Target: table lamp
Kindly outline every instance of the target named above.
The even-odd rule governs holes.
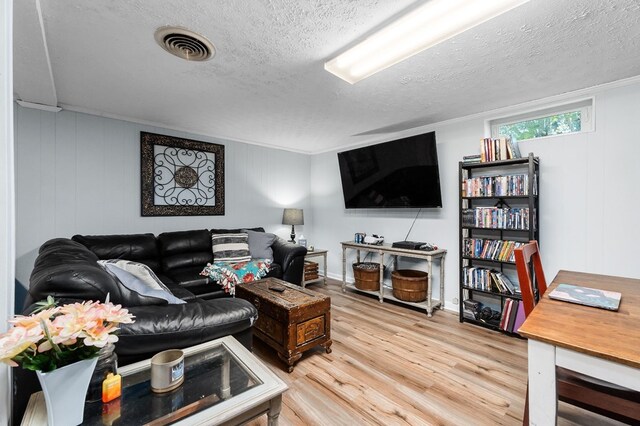
[[[291,238],[290,242],[295,243],[295,225],[303,225],[304,223],[303,210],[294,208],[285,208],[283,213],[283,217],[282,224],[288,225],[292,225],[291,232]]]

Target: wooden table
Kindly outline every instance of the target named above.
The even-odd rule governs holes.
[[[120,424],[124,425],[143,424],[163,425],[168,424],[201,426],[242,424],[263,414],[267,413],[269,426],[277,426],[282,403],[282,395],[287,389],[287,385],[265,365],[230,335],[195,346],[183,349],[185,356],[185,381],[178,389],[164,394],[154,394],[150,388],[150,359],[118,368],[123,380],[123,392],[121,397],[106,404],[100,402],[86,403],[83,424],[100,425]],[[47,424],[46,407],[42,391],[31,395],[21,426],[41,426]]]
[[[323,281],[323,284],[326,285],[327,273],[327,255],[328,251],[325,249],[315,249],[312,251],[308,251],[305,256],[305,260],[315,257],[323,257],[323,277],[319,277],[315,279],[305,280],[303,275],[302,287],[305,288],[307,284]]]
[[[433,311],[437,308],[444,309],[444,264],[447,251],[443,249],[438,249],[430,251],[406,249],[394,247],[388,244],[376,245],[357,243],[350,241],[341,242],[342,248],[342,288],[343,292],[348,288],[359,291],[372,294],[378,293],[380,304],[385,299],[392,300],[404,304],[424,309],[426,309],[428,317],[432,317]],[[385,255],[393,256],[394,264],[394,269],[397,269],[397,261],[398,257],[406,257],[426,260],[428,277],[427,300],[424,302],[407,302],[394,297],[390,288],[385,288],[383,284],[384,260]],[[356,249],[356,261],[360,264],[361,258],[360,253],[361,251],[374,253],[378,255],[378,261],[380,265],[380,289],[376,292],[367,291],[358,289],[352,284],[347,284],[346,279],[346,273],[347,269],[346,265],[347,259],[346,253],[347,249]],[[439,301],[435,303],[432,298],[433,283],[432,276],[432,268],[433,260],[440,260],[440,290]]]
[[[560,271],[545,294],[519,330],[520,334],[528,338],[529,415],[531,425],[555,425],[557,417],[556,365],[571,370],[640,392],[640,279],[634,279],[566,271]],[[619,311],[611,311],[549,299],[548,294],[560,283],[566,283],[622,293]]]

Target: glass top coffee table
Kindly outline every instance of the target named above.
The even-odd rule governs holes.
[[[168,393],[154,394],[150,387],[150,359],[117,369],[122,376],[122,397],[105,404],[99,402],[86,404],[83,425],[164,425],[168,424],[199,425],[238,424],[267,413],[270,425],[276,425],[281,407],[282,394],[288,386],[251,353],[232,337],[228,336],[185,349],[185,381],[180,387]],[[46,409],[42,392],[32,394],[21,425],[35,425],[46,424]]]

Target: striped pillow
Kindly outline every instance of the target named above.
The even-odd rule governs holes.
[[[212,245],[213,257],[215,262],[223,261],[230,262],[242,262],[251,260],[248,242],[248,233],[237,233],[235,234],[212,234]]]

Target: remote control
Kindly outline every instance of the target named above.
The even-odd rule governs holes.
[[[269,290],[275,291],[280,293],[284,292],[286,288],[282,286],[273,286],[269,287]]]

